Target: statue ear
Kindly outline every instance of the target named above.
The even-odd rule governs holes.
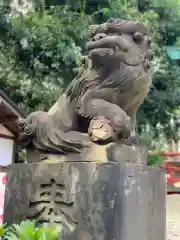
[[[144,35],[143,34],[139,32],[135,32],[133,35],[133,38],[136,43],[141,43],[144,39]]]
[[[147,46],[150,47],[152,42],[152,38],[149,36],[148,35],[146,40],[147,42]]]
[[[148,50],[147,54],[147,58],[151,61],[153,60],[154,56],[153,52],[151,51],[153,50]]]

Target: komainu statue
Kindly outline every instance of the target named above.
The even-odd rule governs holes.
[[[84,58],[84,65],[78,71],[77,77],[72,81],[64,92],[48,112],[42,112],[40,111],[31,113],[25,120],[21,120],[19,124],[21,131],[20,141],[27,146],[31,144],[34,148],[42,151],[62,154],[66,154],[70,152],[76,153],[87,147],[93,142],[101,145],[106,143],[113,142],[125,143],[135,135],[136,115],[137,111],[147,94],[151,85],[150,63],[152,59],[151,42],[151,35],[148,29],[142,24],[136,22],[117,19],[112,19],[100,25],[90,25],[89,32],[90,39],[86,46],[89,55]]]

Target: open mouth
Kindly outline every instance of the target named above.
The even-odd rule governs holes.
[[[115,53],[115,49],[113,48],[95,48],[91,50],[90,50],[88,54],[88,55],[90,58],[94,56],[103,57],[107,56],[111,56]]]
[[[86,44],[86,48],[88,51],[92,51],[94,49],[111,49],[111,51],[116,51],[118,49],[124,52],[127,52],[129,47],[127,42],[120,36],[106,36],[106,37],[94,41],[90,41]]]

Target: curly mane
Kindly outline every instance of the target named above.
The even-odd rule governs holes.
[[[79,68],[77,76],[74,78],[67,88],[65,92],[71,101],[75,100],[76,102],[88,89],[92,89],[100,85],[100,77],[98,74],[97,69],[93,69],[92,67],[92,63],[90,59],[87,59],[85,64],[81,67]]]

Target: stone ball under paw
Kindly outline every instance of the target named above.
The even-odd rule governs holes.
[[[92,119],[90,123],[88,131],[90,139],[94,142],[97,143],[104,143],[111,142],[113,139],[115,134],[113,130],[112,126],[109,120],[108,120],[103,117],[99,117],[99,118]]]

